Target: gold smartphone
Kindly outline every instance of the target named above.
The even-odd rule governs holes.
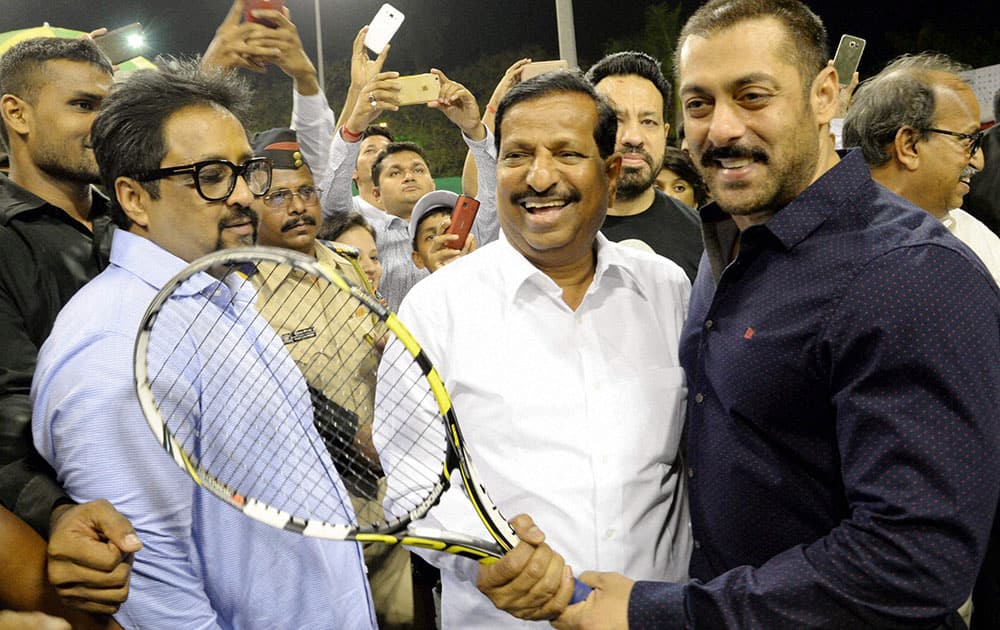
[[[533,62],[525,65],[521,71],[521,80],[523,81],[534,77],[544,73],[569,69],[568,62],[560,59],[560,60]]]
[[[841,38],[834,59],[834,67],[838,74],[838,80],[841,85],[846,85],[850,84],[853,74],[857,69],[867,40],[854,36],[845,34]]]
[[[426,103],[438,98],[440,91],[440,83],[437,75],[428,73],[413,75],[401,76],[396,79],[400,84],[399,99],[399,106]]]

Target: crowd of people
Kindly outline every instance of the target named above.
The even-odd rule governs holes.
[[[392,137],[391,116],[400,106],[398,73],[383,70],[389,47],[371,58],[361,29],[353,43],[350,86],[342,112],[334,115],[287,12],[259,9],[251,23],[237,0],[202,55],[115,80],[115,69],[90,39],[26,39],[0,57],[0,132],[10,164],[0,184],[0,553],[0,628],[577,628],[1000,628],[1000,257],[1000,127],[981,131],[979,102],[954,59],[916,51],[891,62],[871,79],[842,83],[831,63],[823,21],[799,0],[709,0],[686,21],[670,61],[636,51],[612,52],[585,71],[557,71],[522,80],[525,58],[507,68],[485,106],[468,89],[436,68],[440,96],[426,105],[447,117],[468,148],[462,191],[480,202],[468,237],[448,232],[458,194],[438,189],[422,146]],[[143,313],[157,291],[190,262],[225,247],[282,247],[317,259],[397,312],[442,374],[489,494],[509,517],[521,542],[493,565],[406,547],[318,540],[268,527],[210,497],[166,458],[146,424],[135,391],[133,347]],[[250,97],[240,71],[278,66],[293,82],[293,110],[288,128],[249,130],[245,110]],[[489,538],[457,483],[423,522],[432,527]],[[240,401],[242,392],[283,385],[252,365],[211,395]],[[682,142],[670,147],[668,111],[676,90],[683,118]],[[584,602],[569,604],[576,577],[594,589]],[[294,334],[286,352],[298,361]]]

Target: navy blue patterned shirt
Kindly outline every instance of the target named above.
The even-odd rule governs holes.
[[[737,258],[728,263],[738,232],[734,223],[713,204],[702,211],[706,247],[682,340],[681,357],[689,382],[687,438],[694,550],[690,584],[637,582],[629,601],[630,628],[829,628],[896,627],[938,623],[968,597],[984,552],[1000,488],[1000,292],[978,260],[935,219],[872,181],[860,152],[853,152],[764,224],[752,227],[741,234]]]

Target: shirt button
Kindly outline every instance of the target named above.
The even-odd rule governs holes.
[[[688,470],[688,474],[689,478],[693,478],[695,472],[693,468],[694,467],[689,467]]]
[[[713,327],[714,323],[712,320],[707,320],[705,323],[705,327],[706,329],[710,329]]]
[[[700,549],[701,547],[701,545],[699,541],[695,540],[693,543],[694,548],[696,549]]]
[[[700,404],[704,401],[704,397],[702,393],[697,393],[694,398],[696,403]]]
[[[608,529],[606,532],[606,537],[607,539],[611,539],[613,538],[615,534],[615,530],[613,529]]]

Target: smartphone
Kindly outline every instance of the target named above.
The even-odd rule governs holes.
[[[428,73],[413,75],[401,76],[396,79],[400,84],[399,99],[399,105],[409,105],[429,102],[438,98],[440,91],[440,81],[437,75]]]
[[[521,80],[523,81],[548,72],[567,70],[569,69],[568,61],[562,59],[558,60],[534,62],[525,65],[521,70]]]
[[[849,85],[853,75],[857,70],[863,52],[866,44],[866,40],[855,36],[844,34],[841,38],[834,59],[834,67],[837,72],[840,85]]]
[[[465,244],[480,205],[480,202],[474,198],[464,195],[459,195],[451,214],[451,222],[445,234],[457,234],[459,238],[446,243],[447,247],[458,250],[462,249]]]
[[[379,54],[389,42],[401,25],[404,19],[404,14],[387,3],[382,5],[369,25],[368,31],[365,36],[364,45],[375,54]]]
[[[142,53],[144,46],[142,25],[137,22],[110,31],[103,35],[94,38],[94,42],[109,59],[111,63],[115,65],[138,56]]]

